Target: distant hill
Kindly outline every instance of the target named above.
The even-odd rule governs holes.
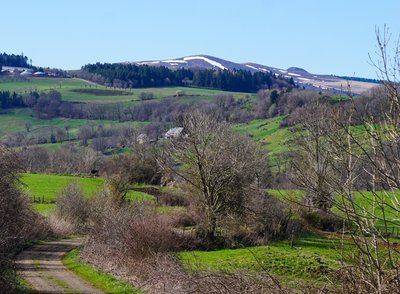
[[[291,78],[301,87],[308,89],[320,91],[339,92],[346,92],[348,81],[352,81],[352,92],[359,94],[375,86],[376,86],[376,81],[370,79],[342,77],[331,75],[318,74],[310,73],[303,68],[295,67],[291,67],[287,69],[282,69],[250,62],[246,63],[237,63],[212,56],[199,54],[201,55],[195,55],[171,59],[163,60],[133,61],[121,62],[125,64],[131,64],[155,66],[164,66],[171,69],[177,69],[182,68],[195,70],[196,69],[245,70],[253,72],[270,72],[276,76],[280,76],[286,78]]]
[[[296,85],[291,77],[276,76],[270,71],[251,71],[247,69],[229,69],[217,61],[206,58],[195,57],[186,59],[195,64],[190,68],[184,66],[173,68],[169,68],[165,66],[153,66],[152,64],[140,63],[104,63],[88,64],[82,67],[80,71],[74,73],[74,76],[107,86],[126,88],[144,88],[153,87],[182,86],[215,89],[226,91],[254,93],[261,89],[279,89],[296,87]],[[173,67],[178,62],[171,62]],[[181,61],[182,65],[185,60]]]

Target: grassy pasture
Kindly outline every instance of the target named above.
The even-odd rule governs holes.
[[[121,122],[106,120],[69,119],[65,118],[41,119],[34,117],[31,110],[27,108],[22,108],[18,109],[12,109],[0,114],[0,138],[4,137],[9,134],[20,132],[28,135],[32,134],[33,135],[43,132],[50,133],[53,128],[64,128],[69,125],[69,131],[70,139],[76,139],[78,134],[79,127],[86,125],[94,125],[92,126],[102,125],[106,127],[113,126],[126,126],[137,127],[144,126],[147,122]],[[25,125],[28,122],[32,124],[29,134],[27,131]],[[53,143],[48,145],[54,145]]]
[[[12,91],[23,94],[31,92],[31,91],[44,92],[54,89],[60,92],[63,100],[69,101],[86,102],[125,102],[137,99],[131,95],[117,95],[97,96],[92,93],[86,93],[76,92],[76,89],[80,89],[84,90],[93,88],[94,89],[106,89],[106,87],[92,84],[92,83],[82,80],[73,78],[29,78],[25,80],[19,80],[7,78],[2,78],[0,81],[0,91]]]
[[[380,191],[376,192],[376,198],[373,193],[369,191],[354,191],[353,195],[357,211],[362,214],[367,218],[372,218],[372,215],[376,216],[375,225],[383,230],[384,224],[382,219],[383,215],[383,210],[379,207],[384,207],[385,211],[385,217],[387,221],[388,232],[395,236],[400,236],[400,213],[391,207],[396,203],[400,196],[400,192]],[[285,202],[294,202],[301,203],[305,193],[300,190],[280,190],[268,189],[267,192],[273,196]],[[337,207],[333,207],[332,212],[338,215],[344,215]],[[341,197],[339,194],[336,198],[337,203],[341,203]],[[381,203],[377,203],[376,199],[380,199]]]
[[[73,78],[30,78],[20,81],[15,79],[5,78],[0,78],[0,91],[14,91],[23,94],[32,91],[47,91],[51,89],[55,89],[61,93],[62,99],[67,101],[86,102],[113,103],[117,102],[134,103],[141,100],[139,96],[141,92],[149,93],[153,93],[157,100],[159,99],[176,95],[177,90],[185,94],[178,99],[184,102],[190,102],[194,100],[213,100],[218,95],[231,95],[236,99],[243,98],[247,96],[255,97],[255,94],[232,92],[227,92],[218,90],[197,88],[181,87],[144,88],[126,89],[120,89],[108,88],[84,80]]]
[[[384,228],[383,213],[381,207],[383,207],[385,212],[385,219],[390,222],[387,223],[388,231],[396,236],[400,236],[400,213],[393,208],[393,203],[395,207],[399,207],[397,203],[400,195],[398,191],[394,192],[386,191],[378,191],[374,197],[373,192],[365,191],[356,191],[353,196],[355,198],[356,208],[360,213],[365,214],[365,218],[372,218],[374,215],[377,219],[374,221],[376,226],[382,229]],[[332,210],[340,215],[342,213],[335,208]],[[337,201],[340,203],[341,199],[339,195]]]
[[[22,175],[21,179],[22,185],[22,189],[31,197],[40,198],[44,197],[45,203],[34,203],[33,208],[38,212],[44,214],[48,214],[55,206],[54,202],[61,191],[64,188],[69,184],[76,181],[82,188],[86,197],[93,197],[96,193],[96,192],[103,188],[105,182],[103,178],[89,178],[74,176],[68,176],[45,174],[33,174],[27,173]],[[128,191],[127,198],[133,201],[148,201],[153,200],[153,196],[139,191]]]
[[[284,118],[284,116],[280,116],[275,118],[267,119],[259,119],[251,121],[252,122],[238,124],[233,127],[234,131],[241,134],[250,136],[254,140],[262,145],[268,152],[268,156],[270,161],[271,167],[273,172],[277,172],[277,171],[285,168],[282,163],[279,159],[279,155],[289,150],[286,142],[294,137],[287,127],[281,128],[280,125]]]
[[[280,128],[280,125],[284,118],[284,116],[281,116],[270,119],[262,119],[254,120],[248,123],[244,123],[240,124],[234,126],[234,130],[241,134],[245,134],[249,135],[256,141],[261,143],[269,151],[271,156],[275,155],[288,150],[284,143],[292,136],[290,131],[286,128]]]
[[[310,235],[294,241],[293,249],[289,241],[280,241],[274,242],[267,246],[262,246],[233,249],[228,249],[212,251],[193,251],[182,252],[178,253],[178,257],[186,269],[193,271],[226,271],[230,272],[241,271],[260,272],[265,271],[279,278],[285,284],[296,286],[299,282],[303,284],[310,283],[316,284],[327,282],[327,274],[328,274],[339,267],[341,258],[340,249],[340,240],[334,239],[330,239],[314,235]],[[351,247],[347,246],[348,250],[345,254],[351,254]]]

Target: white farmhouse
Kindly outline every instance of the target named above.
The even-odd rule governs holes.
[[[167,131],[164,136],[166,138],[164,139],[176,138],[180,137],[182,134],[183,128],[181,127],[175,127],[177,128],[173,128]]]

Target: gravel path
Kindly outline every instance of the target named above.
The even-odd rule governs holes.
[[[43,244],[32,246],[18,254],[16,259],[18,274],[23,277],[34,290],[38,293],[104,293],[91,285],[87,282],[70,271],[64,266],[61,260],[62,256],[72,249],[82,244],[83,239],[66,239],[64,240],[54,241]]]

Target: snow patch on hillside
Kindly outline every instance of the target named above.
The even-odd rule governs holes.
[[[170,60],[164,60],[160,62],[167,63],[188,63],[184,60],[174,59]]]
[[[201,60],[203,60],[214,66],[215,66],[221,69],[226,69],[221,63],[217,62],[205,57],[201,56],[192,56],[188,57],[183,57],[184,61],[200,59]]]
[[[255,67],[250,65],[247,65],[245,66],[255,70],[259,70],[259,69]]]
[[[140,62],[138,63],[139,65],[154,64],[158,64],[161,62],[159,61],[148,61],[144,62]]]
[[[293,73],[287,73],[291,76],[295,76],[300,77],[301,75]]]

